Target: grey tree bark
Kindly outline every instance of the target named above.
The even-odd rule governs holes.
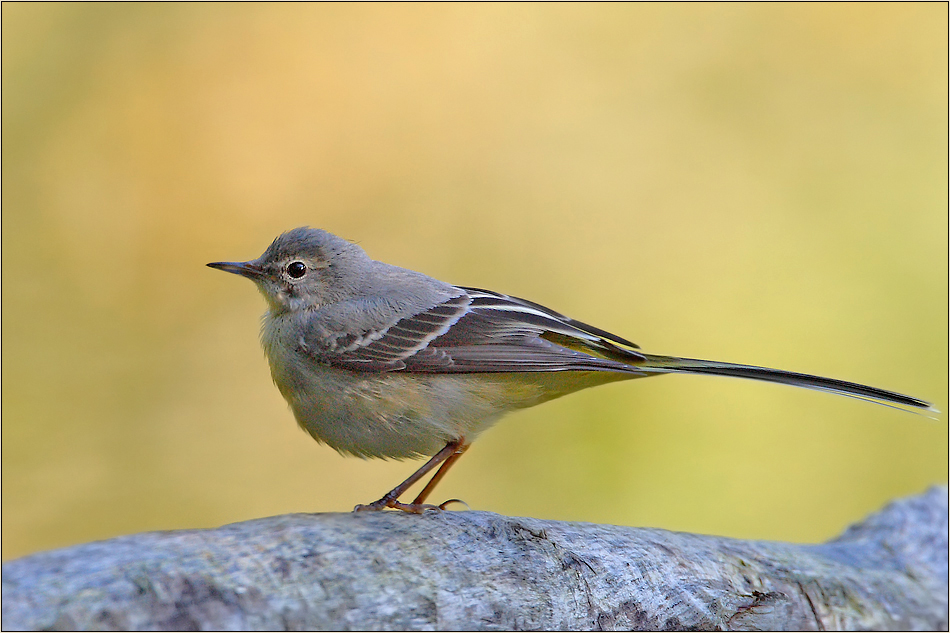
[[[740,540],[646,529],[506,517],[484,512],[438,512],[417,516],[397,512],[277,516],[211,529],[138,534],[34,555],[6,563],[2,569],[2,629],[412,629],[637,629],[807,629],[948,629],[948,489],[933,488],[921,495],[897,501],[826,544],[812,545]]]

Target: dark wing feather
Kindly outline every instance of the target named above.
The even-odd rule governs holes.
[[[632,348],[633,344],[609,334],[610,341],[597,330],[533,303],[482,290],[460,288],[463,294],[419,313],[400,319],[388,328],[351,340],[349,344],[321,354],[320,359],[333,366],[360,371],[404,371],[416,373],[462,373],[580,371],[637,371],[632,366],[644,359],[638,352],[618,347],[617,342]]]
[[[516,307],[528,308],[547,316],[563,326],[571,328],[571,334],[583,333],[598,339],[604,339],[623,346],[639,349],[638,345],[614,334],[568,317],[544,306],[527,300],[473,287],[460,287],[473,297],[473,308],[492,308],[504,310],[509,310]]]
[[[387,328],[367,333],[361,337],[349,336],[346,345],[337,345],[314,354],[318,359],[332,366],[359,371],[398,371],[406,368],[405,360],[427,347],[432,340],[443,334],[467,312],[471,300],[467,295],[461,294],[420,313],[400,319]]]

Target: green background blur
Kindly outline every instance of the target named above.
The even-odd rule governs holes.
[[[287,512],[344,511],[379,497],[419,464],[342,458],[301,433],[272,383],[256,336],[264,303],[250,282],[203,267],[206,262],[255,258],[284,229],[311,224],[359,242],[373,257],[449,281],[523,296],[632,339],[648,351],[764,365],[842,378],[909,393],[948,409],[947,4],[750,5],[115,5],[3,4],[2,127],[2,520],[4,557],[137,531],[209,526]],[[948,424],[845,398],[745,381],[678,376],[600,387],[511,416],[481,438],[441,485],[436,496],[464,498],[473,508],[509,514],[797,541],[825,540],[890,499],[947,480]]]

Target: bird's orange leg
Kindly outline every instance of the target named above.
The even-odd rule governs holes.
[[[413,505],[420,504],[424,504],[425,500],[451,467],[464,453],[471,444],[462,444],[456,448],[454,453],[447,458],[437,472],[429,481],[413,502]],[[439,506],[441,508],[449,502],[445,502]],[[459,501],[454,499],[450,501]]]
[[[428,495],[451,465],[464,452],[468,445],[464,444],[464,437],[450,442],[441,450],[408,478],[377,501],[365,505],[361,504],[354,507],[354,512],[383,510],[388,507],[418,514],[428,509],[442,509],[438,506],[424,504],[423,501]],[[409,504],[399,502],[397,498],[432,470],[441,463],[443,467],[434,475],[414,502]]]

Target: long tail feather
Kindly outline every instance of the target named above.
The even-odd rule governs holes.
[[[919,409],[937,412],[930,403],[898,393],[855,383],[812,375],[754,366],[712,361],[645,354],[646,360],[638,369],[659,373],[684,373],[727,376],[777,383],[824,391],[852,397],[907,410]]]

